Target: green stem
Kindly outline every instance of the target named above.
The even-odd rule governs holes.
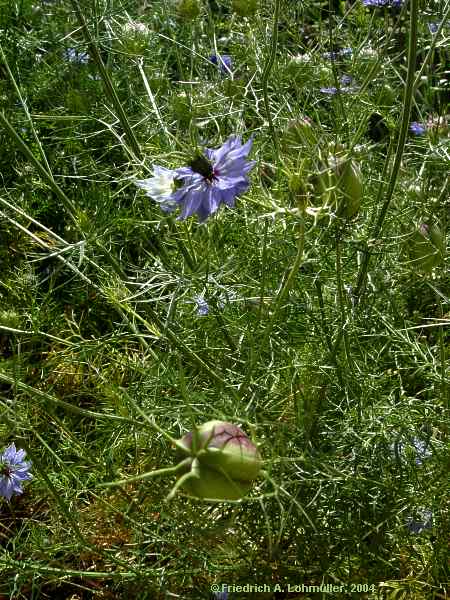
[[[30,148],[22,139],[11,124],[3,112],[0,112],[0,123],[4,128],[7,134],[17,147],[33,165],[55,194],[58,196],[76,227],[79,231],[79,226],[75,216],[76,212],[76,207],[54,180],[52,175],[41,163],[34,155]]]
[[[407,136],[414,90],[415,70],[416,61],[417,41],[418,7],[420,0],[411,0],[410,5],[410,24],[408,53],[407,76],[404,95],[402,113],[400,123],[400,129],[397,146],[388,186],[384,203],[374,227],[371,239],[376,240],[380,235],[386,215],[390,205],[400,169],[403,154]],[[355,298],[358,303],[365,287],[371,253],[368,249],[364,256],[358,273],[357,282],[355,290]]]
[[[293,285],[303,260],[305,232],[305,227],[303,217],[300,222],[300,228],[297,246],[297,254],[288,276],[284,284],[280,290],[276,299],[273,312],[262,334],[261,340],[258,344],[259,350],[264,349],[267,343],[285,299]],[[253,352],[247,370],[247,376],[241,387],[240,392],[241,399],[247,393],[251,378],[255,365],[256,361],[259,356],[260,352]]]
[[[436,45],[438,39],[442,30],[447,26],[447,20],[449,16],[450,12],[450,3],[447,3],[447,7],[444,14],[442,18],[438,29],[434,35],[433,33],[432,41],[420,69],[415,78],[414,85],[414,92],[420,83],[421,79],[426,67],[430,61],[433,55]]]
[[[271,45],[268,58],[263,70],[262,79],[262,88],[266,114],[269,125],[270,132],[273,142],[274,143],[278,162],[280,159],[280,154],[279,141],[275,129],[270,108],[270,104],[268,90],[268,81],[270,73],[274,63],[277,49],[278,37],[279,16],[281,0],[275,0],[272,35]]]
[[[328,349],[332,354],[333,350],[333,346],[328,324],[326,320],[325,308],[322,290],[321,280],[317,277],[315,280],[315,285],[317,293],[318,299],[321,322],[322,331],[324,332],[325,340]]]
[[[177,481],[172,488],[170,492],[165,499],[166,503],[172,499],[173,499],[180,487],[182,487],[184,483],[190,479],[199,478],[198,472],[192,470],[180,477]]]
[[[174,466],[148,472],[124,479],[111,482],[104,483],[98,484],[97,488],[98,487],[108,488],[113,487],[122,486],[132,482],[147,480],[152,478],[161,476],[166,475],[173,475],[186,468],[191,464],[191,458],[187,458]]]
[[[136,137],[129,123],[127,116],[116,91],[112,81],[100,55],[97,45],[88,27],[82,10],[79,4],[78,0],[71,0],[71,1],[92,56],[97,65],[104,84],[106,93],[117,111],[117,115],[129,141],[135,155],[138,159],[142,158],[141,150]]]
[[[284,284],[277,297],[272,315],[262,335],[261,346],[263,349],[267,342],[277,318],[278,314],[287,295],[293,285],[303,260],[305,233],[305,227],[303,217],[300,222],[300,228],[297,248],[297,254],[290,272]]]
[[[32,397],[39,398],[41,401],[50,402],[55,405],[64,408],[66,411],[77,414],[90,418],[120,422],[135,423],[135,421],[131,419],[117,415],[101,413],[82,408],[59,399],[46,392],[39,390],[20,381],[15,378],[8,375],[0,370],[0,381],[11,385],[15,385],[18,389]]]
[[[32,132],[33,136],[41,154],[43,161],[48,172],[51,172],[50,166],[47,159],[45,152],[35,129],[33,121],[29,112],[28,107],[24,98],[11,70],[6,56],[0,43],[0,54],[9,77],[19,99],[24,111]]]
[[[264,224],[263,243],[262,247],[261,268],[261,275],[260,292],[258,312],[258,327],[261,322],[263,306],[264,298],[266,283],[266,267],[265,269],[267,254],[267,248],[268,228],[269,224],[266,218]]]
[[[345,349],[347,360],[347,362],[350,362],[350,353],[347,334],[346,331],[346,319],[344,299],[343,291],[342,272],[341,242],[340,232],[338,232],[336,236],[336,277],[337,285],[338,307],[340,318],[340,330],[338,338],[341,339],[343,336]],[[336,346],[332,351],[337,353],[339,348]]]

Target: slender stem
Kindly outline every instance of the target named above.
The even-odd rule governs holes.
[[[88,27],[78,0],[71,0],[75,12],[89,48],[91,54],[96,63],[105,87],[105,91],[116,110],[121,124],[131,145],[133,152],[138,159],[142,158],[141,150],[136,137],[129,123],[127,116],[116,91],[112,81],[100,55],[97,45]]]
[[[41,176],[61,201],[68,213],[75,226],[79,231],[79,226],[75,216],[76,212],[76,207],[54,180],[52,175],[41,163],[34,155],[30,148],[22,139],[15,129],[11,124],[3,112],[0,112],[0,125],[2,125],[11,139],[17,147],[35,167]]]
[[[336,276],[337,286],[338,308],[340,316],[340,326],[339,339],[343,337],[345,350],[348,362],[350,359],[350,354],[347,334],[346,331],[346,319],[344,299],[343,292],[342,271],[341,242],[340,232],[338,232],[336,236]],[[338,346],[333,349],[333,353],[338,351]]]
[[[165,499],[166,502],[170,501],[176,494],[180,487],[181,487],[190,479],[198,479],[199,477],[198,472],[194,470],[191,470],[187,473],[186,473],[179,478],[172,488],[170,492]]]
[[[195,272],[197,267],[195,262],[186,246],[180,239],[177,234],[177,229],[173,218],[169,217],[168,222],[171,233],[174,234],[174,238],[176,243],[179,250],[183,256],[185,262],[191,272]],[[185,223],[184,228],[188,238],[188,243],[192,251],[192,245],[189,231]]]
[[[264,225],[263,242],[262,248],[261,267],[261,273],[260,294],[258,312],[258,325],[260,324],[262,316],[263,304],[265,291],[266,281],[266,268],[265,268],[267,253],[268,224],[268,219],[265,219]]]
[[[433,35],[432,41],[420,69],[415,78],[414,85],[414,92],[420,83],[421,79],[426,67],[430,61],[432,57],[439,37],[441,32],[447,25],[447,20],[449,16],[450,12],[450,3],[448,2],[444,13],[437,31]]]
[[[113,487],[122,486],[132,482],[147,480],[152,478],[161,476],[166,475],[173,475],[186,468],[191,464],[191,458],[186,458],[175,466],[152,471],[140,474],[135,476],[120,480],[116,480],[116,481],[98,484],[97,488],[98,487],[108,488]]]
[[[305,229],[303,217],[300,222],[300,228],[297,246],[297,254],[288,276],[279,292],[275,302],[274,310],[262,334],[262,338],[258,345],[259,349],[264,349],[267,343],[285,299],[288,293],[292,287],[303,260]],[[248,365],[246,378],[241,386],[240,393],[241,399],[247,393],[256,361],[259,356],[260,352],[253,351]]]
[[[417,44],[418,6],[420,0],[411,0],[410,5],[410,21],[408,53],[407,76],[404,95],[402,113],[400,123],[400,129],[397,146],[388,186],[384,203],[374,227],[373,233],[371,238],[375,240],[379,237],[388,210],[391,202],[400,168],[408,130],[412,103],[413,99]],[[364,256],[359,270],[355,292],[355,299],[358,302],[365,287],[366,280],[371,254],[369,249]]]
[[[42,157],[42,159],[48,172],[51,172],[50,166],[47,159],[45,152],[35,129],[33,121],[29,112],[27,104],[25,100],[22,95],[19,85],[17,83],[11,70],[6,56],[0,43],[0,56],[2,59],[7,72],[12,84],[21,103],[33,135]]]
[[[271,113],[268,91],[268,81],[270,73],[274,63],[277,49],[278,37],[279,16],[281,0],[275,0],[272,35],[271,45],[268,58],[263,70],[262,79],[262,88],[266,114],[272,139],[274,143],[278,162],[280,159],[279,141],[275,129]]]
[[[32,397],[40,398],[42,400],[59,406],[72,413],[81,415],[84,417],[121,422],[135,423],[135,421],[126,417],[112,414],[101,413],[82,408],[70,403],[66,402],[55,397],[48,393],[28,385],[7,374],[0,370],[0,382],[1,382],[16,386],[18,390],[24,392]]]
[[[328,325],[326,318],[324,302],[322,291],[322,287],[320,279],[317,277],[315,280],[315,285],[317,293],[320,313],[321,319],[321,326],[324,333],[326,344],[331,354],[333,351],[333,346],[331,337]]]
[[[300,227],[297,248],[297,254],[290,272],[283,286],[279,292],[277,297],[272,315],[263,333],[261,343],[261,347],[264,347],[268,340],[278,316],[278,314],[287,295],[293,285],[303,260],[305,232],[305,227],[303,217],[300,222]]]
[[[137,413],[141,415],[150,426],[159,433],[165,438],[173,445],[180,450],[186,452],[186,447],[182,445],[179,441],[171,436],[163,429],[152,419],[145,412],[133,399],[122,387],[121,392],[126,399],[133,407]]]

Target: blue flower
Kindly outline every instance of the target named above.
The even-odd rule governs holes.
[[[399,458],[402,456],[407,457],[408,453],[408,449],[405,453],[405,448],[410,448],[414,450],[415,458],[415,463],[419,466],[423,464],[423,460],[428,458],[432,456],[432,452],[428,448],[428,444],[416,437],[413,437],[407,446],[403,441],[398,441],[390,446],[392,453]]]
[[[342,49],[339,51],[340,56],[345,57],[350,57],[353,55],[353,51],[351,47],[347,47]]]
[[[344,86],[349,86],[353,81],[353,80],[352,76],[348,75],[343,75],[340,79],[340,83]]]
[[[64,53],[66,60],[73,63],[83,64],[87,64],[89,61],[89,54],[85,52],[79,52],[74,48],[67,48]]]
[[[197,306],[197,315],[200,316],[204,316],[208,315],[209,311],[209,306],[203,295],[197,295],[193,298]]]
[[[369,7],[384,7],[399,8],[403,4],[403,0],[362,0],[363,5]]]
[[[420,534],[424,531],[428,529],[432,529],[433,525],[433,514],[430,510],[424,509],[419,510],[419,516],[421,520],[414,520],[411,516],[407,518],[406,522],[406,526],[410,532],[416,534]]]
[[[426,443],[418,438],[414,437],[411,441],[411,443],[416,453],[415,461],[416,465],[421,465],[424,459],[428,458],[433,455],[428,448]]]
[[[32,463],[24,461],[25,455],[25,450],[16,450],[14,442],[6,448],[0,458],[0,495],[9,501],[14,494],[19,495],[23,493],[21,485],[23,481],[32,479],[32,475],[28,472]]]
[[[145,190],[146,194],[160,204],[163,211],[170,212],[176,207],[176,202],[173,200],[172,195],[175,187],[174,180],[176,176],[176,172],[172,170],[157,165],[153,165],[154,176],[148,179],[140,180],[135,181],[135,185]]]
[[[434,22],[430,22],[426,25],[428,25],[428,28],[431,34],[433,34],[437,32],[439,28],[439,23]]]
[[[210,62],[214,64],[219,66],[222,73],[226,74],[230,74],[232,66],[232,60],[230,55],[218,55],[214,54],[210,56]]]
[[[334,87],[323,87],[319,90],[323,93],[329,95],[335,95],[339,92],[338,88]]]
[[[188,167],[183,167],[176,170],[176,179],[183,181],[183,185],[171,195],[171,199],[182,208],[179,219],[185,219],[197,213],[200,222],[204,222],[208,217],[216,212],[222,203],[232,208],[235,203],[235,198],[247,190],[249,186],[247,174],[253,167],[256,162],[245,160],[251,148],[253,140],[251,138],[243,145],[239,136],[232,135],[218,150],[208,149],[193,159]]]
[[[341,93],[354,93],[358,91],[358,86],[351,85],[353,82],[353,78],[349,75],[343,75],[340,79],[340,84],[342,84],[342,87],[337,87],[333,86],[329,87],[324,87],[320,88],[320,92],[327,95],[332,96]]]
[[[332,60],[332,61],[336,60],[340,58],[349,58],[353,55],[353,51],[352,48],[348,47],[335,51],[327,52],[323,54],[323,58],[326,59]]]
[[[410,130],[415,136],[419,136],[423,135],[426,131],[426,126],[418,122],[412,122],[410,125]]]

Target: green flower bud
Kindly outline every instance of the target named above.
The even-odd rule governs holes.
[[[130,54],[141,55],[145,50],[147,48],[150,36],[150,29],[143,23],[135,21],[128,21],[123,27],[123,36],[121,41],[126,52]]]
[[[201,0],[178,0],[176,4],[177,15],[181,19],[188,20],[192,20],[198,17],[201,13],[202,7]]]
[[[335,207],[337,200],[337,181],[338,179],[335,170],[327,166],[313,179],[313,183],[316,194],[320,197],[322,206]]]
[[[311,186],[307,180],[307,175],[305,175],[306,168],[299,171],[290,174],[288,180],[288,184],[289,190],[292,195],[295,199],[298,206],[302,212],[307,208],[308,204],[309,193]],[[306,159],[304,162],[307,163]]]
[[[321,196],[322,204],[323,207],[330,207],[339,217],[347,219],[353,218],[359,211],[363,192],[362,175],[358,164],[352,159],[347,158],[341,146],[336,146],[334,155],[328,157],[324,162],[324,166],[319,175],[315,177],[313,182],[316,193]]]
[[[257,10],[258,4],[257,0],[232,0],[232,10],[238,15],[242,17],[249,17],[255,14]]]
[[[285,130],[284,136],[287,142],[290,142],[305,146],[310,146],[316,143],[316,138],[313,123],[309,117],[301,117],[289,121]]]
[[[18,329],[22,327],[21,317],[16,311],[12,310],[4,310],[0,312],[0,325],[2,325],[9,328]]]
[[[339,188],[343,195],[342,201],[339,202],[338,213],[339,215],[349,219],[354,217],[359,211],[363,193],[362,176],[360,169],[356,162],[350,159],[343,167],[343,172],[339,182]]]
[[[185,435],[179,442],[186,448],[186,452],[197,456],[201,465],[214,470],[219,473],[224,473],[233,480],[250,482],[257,477],[262,467],[262,459],[257,448],[240,428],[230,423],[219,421],[210,421],[200,426],[197,430]]]
[[[443,261],[445,253],[445,242],[443,234],[436,224],[430,224],[422,223],[417,230],[412,233],[408,239],[407,248],[410,264],[423,272],[430,273],[434,267],[439,265]]]

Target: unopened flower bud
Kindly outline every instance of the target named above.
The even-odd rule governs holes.
[[[194,457],[191,469],[193,476],[184,482],[183,487],[189,494],[202,498],[233,500],[239,499],[247,493],[251,487],[252,483],[259,475],[262,465],[262,460],[258,449],[242,430],[237,426],[227,422],[217,421],[209,421],[187,434],[180,440],[180,444],[185,447],[185,453]]]
[[[185,20],[192,20],[198,17],[201,13],[202,7],[201,0],[178,0],[176,4],[176,8],[177,12],[179,18]]]
[[[427,273],[431,272],[434,267],[439,265],[443,260],[445,252],[445,246],[444,237],[439,227],[435,224],[422,223],[417,230],[412,233],[408,239],[408,243],[407,247],[409,256],[410,264],[419,270]]]
[[[143,53],[147,47],[150,35],[150,29],[143,23],[135,21],[129,21],[123,26],[123,30],[122,44],[126,52],[139,55]]]
[[[248,17],[252,16],[256,13],[258,4],[257,0],[232,0],[232,10],[238,15],[242,17]]]
[[[349,219],[354,217],[359,211],[363,193],[362,176],[359,166],[354,160],[349,160],[344,164],[342,176],[339,182],[339,187],[343,195],[342,201],[339,204],[338,213],[342,216]]]

